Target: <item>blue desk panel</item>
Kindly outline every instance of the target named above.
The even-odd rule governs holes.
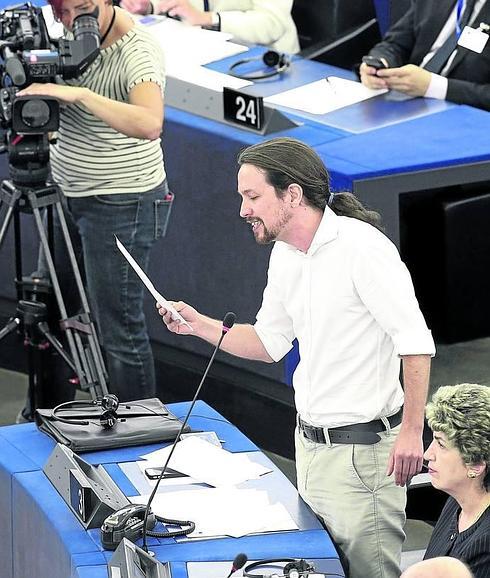
[[[349,178],[353,181],[357,179],[424,170],[438,169],[468,163],[490,160],[489,134],[490,130],[490,113],[467,106],[454,106],[439,112],[405,122],[401,125],[388,126],[362,134],[347,137],[318,146],[316,150],[325,160],[330,170],[349,171]],[[358,165],[345,165],[346,162]]]

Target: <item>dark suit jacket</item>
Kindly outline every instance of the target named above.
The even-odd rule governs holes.
[[[374,56],[386,58],[391,67],[398,67],[409,63],[419,65],[430,49],[455,5],[456,0],[412,0],[411,6],[405,15],[388,30],[384,39],[371,50],[369,54]],[[490,111],[490,39],[481,54],[460,47],[447,74],[448,84],[447,99],[456,103],[472,105]],[[487,0],[471,27],[478,27],[480,22],[490,23],[490,0]]]

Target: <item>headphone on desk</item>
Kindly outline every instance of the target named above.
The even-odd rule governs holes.
[[[60,417],[59,413],[63,410],[76,407],[85,407],[100,406],[101,411],[98,417],[102,428],[107,429],[111,429],[117,422],[117,410],[119,406],[119,400],[114,394],[108,394],[94,400],[78,400],[65,402],[58,405],[51,411],[51,418],[56,421],[79,426],[84,425],[89,425],[89,421],[75,417],[68,418]]]
[[[281,74],[287,70],[291,63],[290,57],[288,55],[272,50],[267,50],[262,56],[243,59],[236,62],[231,65],[228,72],[230,75],[246,80],[258,80],[270,78]],[[269,70],[260,71],[248,73],[240,73],[235,70],[243,65],[255,61],[261,61]]]
[[[275,575],[284,576],[287,578],[298,578],[301,576],[306,576],[311,572],[315,572],[315,568],[304,559],[284,558],[280,558],[276,559],[266,559],[257,561],[247,565],[244,569],[243,574],[244,578],[268,578],[273,575],[265,574],[260,574],[250,573],[255,569],[274,564],[287,562],[285,566],[279,570],[280,574],[273,574]]]

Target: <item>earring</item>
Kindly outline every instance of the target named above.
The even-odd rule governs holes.
[[[477,477],[477,473],[475,471],[471,470],[469,470],[467,474],[468,479],[469,478],[471,478],[473,479]]]

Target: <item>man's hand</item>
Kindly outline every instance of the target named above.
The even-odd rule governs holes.
[[[382,69],[377,72],[377,76],[385,82],[388,88],[416,97],[425,95],[429,86],[431,79],[431,73],[420,67],[412,64],[410,64],[397,68]]]
[[[180,335],[186,335],[193,334],[192,330],[179,320],[173,319],[170,311],[160,304],[155,303],[159,313],[162,317],[164,322],[169,330]],[[193,323],[195,324],[199,318],[199,313],[189,305],[181,301],[177,302],[170,302],[177,312],[193,327]]]
[[[362,63],[360,67],[359,72],[362,84],[367,87],[371,89],[383,89],[388,88],[386,81],[379,77],[378,74],[379,71],[375,68],[364,63]]]
[[[53,83],[34,83],[18,92],[16,96],[43,96],[56,98],[62,102],[69,104],[80,102],[85,94],[88,90],[87,88],[62,85],[58,85]]]
[[[147,15],[150,11],[150,0],[121,0],[120,6],[126,10],[131,13],[138,14]]]
[[[404,429],[402,425],[389,457],[387,471],[388,477],[394,473],[396,485],[403,486],[409,483],[412,477],[421,471],[423,463],[423,449],[422,436],[419,429],[412,431]]]
[[[212,17],[210,12],[204,12],[193,7],[188,0],[161,0],[157,6],[156,13],[168,13],[169,16],[173,17],[177,16],[187,22],[188,24],[202,26],[208,26],[212,24]]]

